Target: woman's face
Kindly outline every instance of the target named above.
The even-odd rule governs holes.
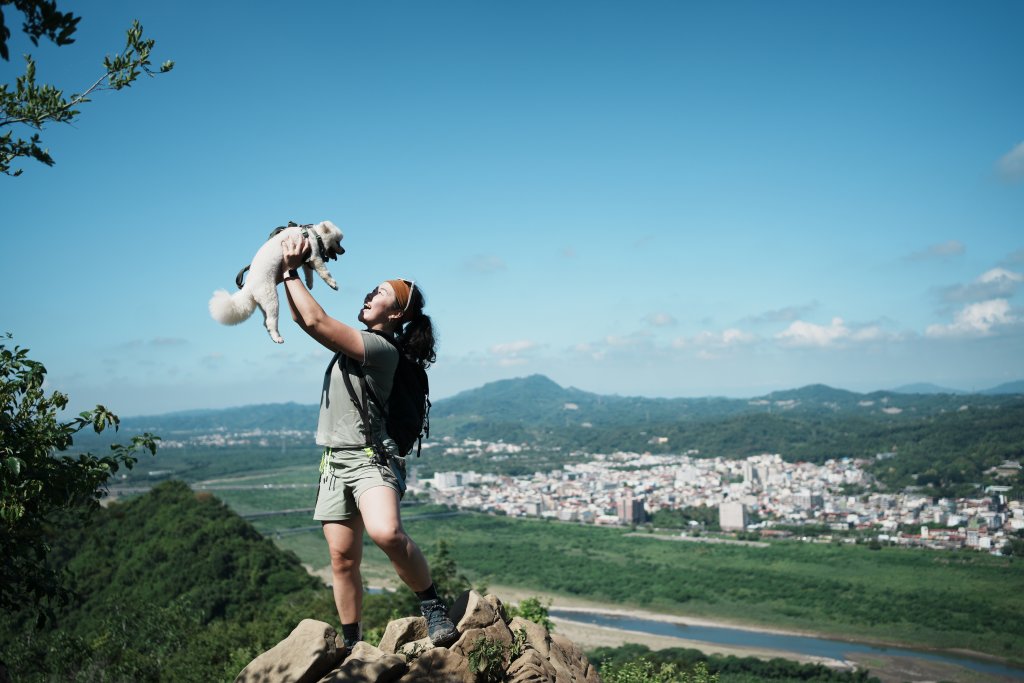
[[[389,283],[383,282],[365,296],[363,307],[359,313],[358,320],[370,328],[381,326],[389,321],[397,318],[400,314],[396,309],[396,300],[394,292]]]

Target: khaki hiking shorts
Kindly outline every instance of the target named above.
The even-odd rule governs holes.
[[[340,521],[349,519],[359,514],[358,500],[365,491],[378,486],[385,486],[395,491],[400,501],[406,489],[405,459],[397,456],[390,458],[388,467],[376,465],[371,460],[373,453],[368,449],[339,449],[325,448],[320,467],[320,479],[314,515],[314,521]]]

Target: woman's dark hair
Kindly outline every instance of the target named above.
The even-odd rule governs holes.
[[[424,368],[429,367],[436,359],[436,350],[437,342],[431,319],[428,315],[424,314],[425,298],[420,287],[416,284],[412,289],[407,311],[404,317],[406,321],[398,333],[397,340],[402,352]]]

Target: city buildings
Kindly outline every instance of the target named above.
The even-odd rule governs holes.
[[[823,527],[846,536],[854,533],[889,543],[940,549],[966,547],[997,553],[1010,535],[1024,528],[1024,508],[1019,501],[1008,502],[996,486],[980,498],[933,500],[910,491],[889,493],[874,491],[866,462],[848,459],[830,460],[822,464],[785,461],[780,454],[762,454],[742,460],[706,457],[693,451],[680,455],[654,455],[628,452],[596,453],[556,470],[517,477],[471,472],[440,472],[419,485],[435,502],[452,506],[515,516],[538,516],[579,523],[633,525],[643,523],[659,510],[709,507],[718,511],[721,529],[769,531],[778,526],[796,527],[812,525],[818,530]],[[521,451],[523,446],[470,441],[444,445],[463,454],[474,452],[496,459]]]

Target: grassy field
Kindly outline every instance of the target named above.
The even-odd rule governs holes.
[[[773,541],[767,548],[663,541],[646,534],[628,535],[629,530],[474,514],[417,520],[417,516],[439,512],[437,506],[421,505],[403,509],[406,528],[428,554],[440,539],[448,542],[460,569],[475,582],[519,587],[529,590],[672,613],[818,632],[840,637],[949,649],[966,648],[1024,662],[1024,560],[967,551],[938,551]],[[312,508],[315,498],[316,465],[309,462],[242,474],[228,471],[227,462],[208,485],[247,487],[213,492],[240,514]],[[309,513],[252,518],[257,529],[316,569],[328,564],[324,538]],[[393,571],[384,555],[369,543],[364,556],[364,575],[373,584],[393,578]]]
[[[287,484],[288,488],[264,488],[260,487],[241,489],[210,489],[212,493],[227,504],[237,513],[241,515],[249,515],[263,512],[310,508],[314,508],[316,495],[316,487],[306,484]]]
[[[773,542],[766,548],[669,542],[642,536],[627,536],[624,530],[470,514],[419,521],[407,514],[406,527],[419,544],[429,551],[441,539],[448,541],[458,566],[475,582],[509,585],[550,594],[578,597],[665,612],[817,632],[838,637],[950,649],[965,648],[1023,662],[1024,622],[1019,617],[1024,608],[1024,562],[972,552],[943,552],[889,548],[873,551],[864,546]],[[319,531],[281,536],[275,541],[315,567],[326,564],[325,546]],[[375,548],[368,548],[364,561],[368,575],[390,576],[386,558]]]

